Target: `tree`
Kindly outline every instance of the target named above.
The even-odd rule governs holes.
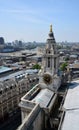
[[[67,57],[66,56],[65,61],[68,61],[69,59],[69,57]]]
[[[65,62],[61,64],[60,69],[63,71],[67,70],[67,62]]]
[[[35,64],[33,67],[33,69],[41,69],[41,66],[39,64]]]

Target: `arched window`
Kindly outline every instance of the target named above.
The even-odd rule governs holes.
[[[50,54],[50,49],[48,53]]]
[[[50,67],[50,57],[48,57],[48,67]]]
[[[54,60],[54,68],[56,68],[56,57]]]

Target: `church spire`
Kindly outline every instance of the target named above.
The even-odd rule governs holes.
[[[56,44],[53,31],[52,29],[52,25],[50,25],[50,28],[47,41],[46,44],[45,52],[44,57],[46,57],[42,60],[44,61],[43,64],[44,68],[44,72],[47,71],[45,72],[49,72],[53,74],[54,75],[58,70],[58,56],[57,51]]]
[[[48,36],[47,42],[49,42],[49,40],[52,40],[52,43],[56,43],[55,42],[54,34],[52,29],[52,25],[50,25],[50,30]]]
[[[52,32],[52,25],[50,25],[50,32]]]

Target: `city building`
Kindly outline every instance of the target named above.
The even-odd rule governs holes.
[[[0,37],[0,44],[4,44],[5,42],[4,43],[4,38],[2,37]]]
[[[0,79],[0,122],[2,122],[6,121],[9,117],[13,116],[17,112],[19,108],[18,105],[21,99],[21,97],[25,95],[27,91],[28,92],[35,84],[37,84],[39,80],[38,75],[33,73],[34,71],[34,69],[32,73],[32,70],[29,70],[27,74],[27,71],[21,71],[14,73],[11,74],[7,76],[5,76],[1,78]],[[31,74],[28,73],[31,72]]]
[[[6,119],[7,119],[8,115],[9,115],[13,112],[11,111],[15,111],[16,110],[18,106],[16,105],[19,103],[17,97],[17,93],[18,95],[17,90],[17,85],[15,81],[15,80],[10,79],[10,80],[2,82],[0,82],[0,122],[1,122]]]
[[[13,73],[13,69],[9,67],[4,66],[0,66],[0,77],[1,77],[7,74],[12,73]]]
[[[68,65],[67,69],[69,73],[69,76],[72,78],[70,79],[74,79],[79,77],[79,61],[77,60],[76,59],[73,63]]]
[[[21,98],[21,101],[19,105],[21,107],[22,123],[18,130],[37,130],[37,129],[40,130],[46,129],[57,128],[60,120],[60,118],[55,118],[55,114],[57,114],[55,110],[57,109],[59,103],[58,96],[58,90],[61,84],[61,77],[60,77],[58,72],[59,62],[59,55],[57,51],[56,44],[54,36],[52,29],[52,24],[50,27],[50,31],[48,36],[49,36],[46,43],[46,47],[43,54],[42,59],[42,68],[40,72],[39,73],[39,83],[32,88],[26,95]]]

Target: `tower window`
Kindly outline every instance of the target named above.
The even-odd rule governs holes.
[[[48,53],[50,54],[50,50]]]
[[[54,60],[54,68],[56,68],[56,57]]]
[[[50,67],[50,57],[48,57],[48,67]]]

